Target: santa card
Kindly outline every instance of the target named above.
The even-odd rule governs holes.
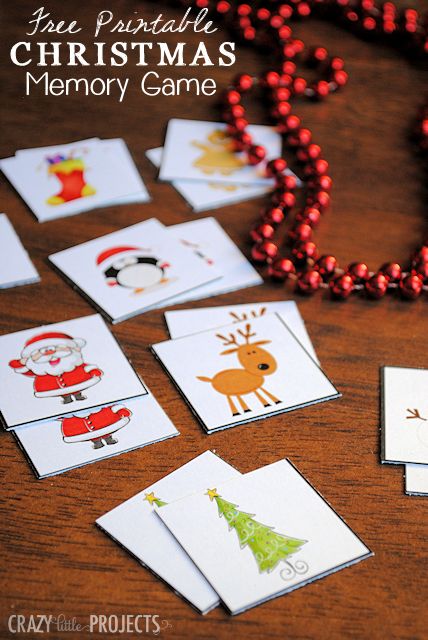
[[[428,465],[414,464],[407,464],[405,467],[405,492],[410,495],[419,495],[424,496],[428,495]]]
[[[90,209],[115,203],[120,199],[131,195],[147,201],[149,197],[125,144],[120,140],[111,140],[104,147],[97,138],[85,141],[31,150],[24,150],[13,157],[0,160],[0,168],[36,216],[40,222],[76,214]]]
[[[161,223],[153,218],[132,226],[49,256],[51,263],[101,310],[107,318],[114,323],[124,320],[150,309],[178,295],[204,285],[221,277],[219,267],[207,263],[169,234]]]
[[[267,314],[249,321],[239,322],[154,345],[152,349],[204,428],[209,433],[269,416],[338,398],[340,394],[317,364],[277,314]]]
[[[38,282],[40,278],[27,252],[21,242],[6,214],[2,213],[0,216],[0,253],[1,257],[0,268],[0,288],[8,288]]]
[[[180,434],[150,392],[136,398],[130,398],[119,403],[111,403],[94,409],[76,410],[71,413],[40,423],[25,426],[14,431],[15,438],[28,459],[38,478],[46,478],[93,462],[127,452]]]
[[[99,314],[85,317],[0,336],[1,367],[2,371],[0,390],[0,408],[2,420],[6,429],[11,429],[40,421],[57,418],[76,411],[92,409],[108,403],[118,402],[147,394],[147,390]]]
[[[209,611],[219,604],[219,597],[168,529],[156,515],[156,511],[168,504],[189,494],[203,489],[211,482],[222,483],[241,474],[209,450],[200,455],[99,518],[96,522],[99,527],[158,577],[164,581],[176,592],[203,614]]]
[[[270,187],[274,181],[265,177],[265,170],[266,162],[281,155],[282,147],[281,136],[274,127],[259,125],[249,125],[248,130],[256,144],[262,145],[266,150],[266,161],[254,166],[249,165],[244,153],[235,153],[232,140],[228,134],[226,125],[222,123],[208,122],[194,120],[170,119],[168,126],[159,175],[160,180],[168,181],[181,180],[207,181],[207,179],[220,183]]]
[[[238,477],[222,484],[213,479],[203,490],[166,505],[156,511],[157,515],[168,528],[218,594],[221,600],[232,614],[236,614],[356,563],[372,555],[370,550],[305,479],[289,461],[283,460]]]
[[[169,334],[172,339],[178,338],[212,328],[219,327],[226,324],[249,320],[271,313],[277,313],[311,356],[314,360],[318,362],[317,356],[295,301],[275,301],[212,307],[207,307],[195,309],[187,309],[168,311],[164,314]]]
[[[428,464],[428,370],[400,367],[392,367],[388,366],[381,369],[382,403],[382,462],[391,463],[405,463]]]
[[[271,186],[266,186],[246,184],[227,184],[213,181],[209,179],[205,181],[201,180],[176,180],[172,181],[172,185],[196,213],[233,204],[265,195],[271,191]],[[155,149],[147,150],[145,154],[156,168],[160,168],[162,160],[163,148],[160,147]]]

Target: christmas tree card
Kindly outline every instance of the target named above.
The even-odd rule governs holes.
[[[428,495],[428,465],[416,464],[407,464],[405,467],[405,492],[410,495]]]
[[[251,321],[255,318],[271,313],[277,313],[311,356],[314,360],[318,362],[317,356],[295,301],[275,301],[212,307],[174,310],[165,312],[165,319],[171,339],[178,338],[205,330],[236,322],[247,320]]]
[[[119,403],[111,403],[94,409],[76,410],[57,418],[16,429],[14,435],[18,444],[25,454],[38,478],[49,477],[94,462],[127,452],[180,434],[150,392],[139,397],[127,399]]]
[[[207,179],[206,181],[200,180],[176,180],[172,181],[172,185],[196,213],[238,203],[247,200],[263,196],[271,191],[271,186],[244,184],[226,184],[217,182]],[[147,150],[146,156],[156,168],[160,167],[162,161],[163,147]]]
[[[200,455],[102,516],[97,521],[97,525],[114,540],[197,609],[200,613],[206,613],[219,604],[219,597],[168,529],[156,515],[156,511],[160,510],[167,504],[196,491],[200,491],[210,482],[222,483],[241,474],[209,450]]]
[[[58,418],[75,411],[93,409],[107,403],[119,402],[147,394],[147,390],[100,315],[92,315],[85,317],[47,325],[0,336],[1,369],[0,402],[1,419],[6,429],[12,429],[41,421]]]
[[[274,185],[273,180],[265,178],[265,165],[267,161],[281,155],[282,146],[281,137],[275,127],[260,125],[249,125],[248,130],[256,144],[262,145],[266,150],[266,161],[255,166],[249,165],[244,153],[235,153],[232,140],[227,131],[227,126],[222,123],[180,119],[170,119],[168,126],[159,175],[160,180],[167,181],[179,180],[208,181],[227,184],[255,185],[268,187]]]
[[[156,512],[218,594],[229,611],[236,614],[356,563],[372,555],[369,549],[289,461],[282,460],[221,484],[213,480],[201,491],[164,506]]]
[[[428,464],[428,369],[422,369],[386,366],[381,369],[382,417],[382,462],[389,463],[405,463]]]
[[[177,295],[197,288],[221,277],[220,266],[208,264],[187,247],[167,232],[166,228],[156,219],[151,219],[51,255],[49,259],[53,265],[87,297],[113,323],[121,321],[148,310],[173,298]]]
[[[31,260],[20,239],[6,214],[0,213],[0,254],[1,258],[0,267],[0,289],[35,283],[40,281],[40,277]]]

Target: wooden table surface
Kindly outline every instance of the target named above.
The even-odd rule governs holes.
[[[379,458],[379,367],[384,364],[427,367],[427,298],[409,304],[391,297],[375,303],[358,297],[340,304],[320,295],[297,301],[324,369],[344,395],[342,399],[207,436],[149,351],[149,345],[167,337],[162,311],[149,312],[111,329],[181,433],[180,437],[38,482],[10,433],[1,434],[1,531],[2,553],[0,636],[8,638],[7,621],[10,614],[53,614],[86,623],[90,614],[158,614],[171,625],[162,635],[173,638],[330,638],[422,638],[427,633],[427,499],[404,496],[402,466],[381,466]],[[208,448],[214,450],[244,473],[288,456],[375,553],[375,557],[232,619],[221,607],[203,618],[96,528],[94,519]],[[344,263],[361,258],[374,268],[386,260],[405,260],[426,232],[426,202],[423,191],[425,177],[406,136],[423,94],[426,75],[393,50],[363,41],[330,24],[310,20],[295,29],[311,44],[323,44],[333,53],[344,56],[350,76],[348,88],[322,104],[304,103],[295,108],[324,149],[334,180],[334,202],[318,233],[323,253],[333,252]],[[150,204],[110,207],[39,225],[10,185],[2,181],[2,205],[30,253],[42,278],[41,283],[0,293],[0,333],[12,332],[94,313],[92,307],[47,265],[47,255],[154,216],[169,225],[196,217],[170,185],[157,183],[154,169],[144,157],[145,150],[162,144],[167,121],[172,117],[216,120],[215,99],[187,95],[161,99],[141,95],[138,82],[146,69],[129,64],[126,68],[47,68],[52,77],[129,75],[132,84],[122,105],[112,97],[45,97],[39,87],[28,98],[24,94],[24,71],[42,72],[40,67],[18,68],[9,62],[7,49],[1,71],[4,89],[0,157],[12,155],[17,149],[62,143],[94,136],[125,138],[153,198]],[[235,68],[161,69],[162,77],[214,77],[221,90],[234,72],[263,69],[263,59],[252,50],[240,50]],[[246,249],[247,229],[257,217],[261,202],[251,201],[213,212],[239,247]],[[77,18],[86,29],[76,38],[90,45],[97,12],[108,7],[100,0],[85,3],[46,3],[46,9],[65,19]],[[291,289],[269,283],[194,304],[198,306],[294,299]],[[25,38],[26,21],[39,2],[23,0],[3,8],[3,32],[6,46]],[[183,13],[162,3],[117,0],[112,7],[117,18],[132,18],[134,10],[152,20],[163,9],[171,19]],[[221,29],[207,40],[210,51],[228,37]],[[252,122],[264,122],[262,110],[251,107]],[[50,637],[87,637],[78,632],[54,634]],[[103,40],[137,39],[108,33]],[[198,38],[188,32],[184,38],[191,46]],[[166,36],[168,43],[179,41],[178,36]]]

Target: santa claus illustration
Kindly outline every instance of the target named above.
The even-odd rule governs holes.
[[[62,332],[46,332],[34,336],[27,341],[21,353],[21,358],[10,361],[9,366],[17,373],[33,378],[34,395],[39,398],[61,397],[64,404],[70,404],[73,400],[82,401],[86,399],[82,391],[97,384],[101,379],[103,372],[94,365],[83,363],[82,349],[86,343],[83,338],[74,338]]]
[[[119,286],[133,290],[134,293],[141,293],[158,285],[166,284],[169,280],[165,275],[165,271],[170,265],[151,255],[147,255],[151,250],[130,246],[118,246],[107,249],[99,254],[96,262],[98,267],[102,269],[106,282],[107,286]]]
[[[99,449],[105,445],[112,445],[117,444],[118,440],[112,435],[127,425],[130,421],[132,413],[129,409],[122,405],[112,405],[87,415],[74,416],[67,416],[60,418],[63,439],[65,443],[75,443],[91,441],[94,449]]]

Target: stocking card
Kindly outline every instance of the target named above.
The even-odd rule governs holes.
[[[106,403],[112,403],[147,394],[146,389],[99,314],[85,317],[0,336],[1,369],[0,402],[1,417],[6,430],[37,422],[60,417],[66,413],[98,407]]]
[[[315,361],[319,361],[295,301],[280,301],[278,302],[264,302],[192,309],[184,309],[165,312],[165,319],[169,333],[172,339],[181,337],[234,322],[249,320],[271,313],[277,313]]]
[[[200,491],[211,481],[222,483],[232,478],[239,476],[239,472],[210,451],[207,451],[118,506],[97,520],[97,525],[157,576],[163,580],[202,613],[206,613],[219,604],[218,596],[167,528],[157,516],[155,512],[167,504],[196,491]]]
[[[150,392],[137,398],[131,398],[120,403],[111,403],[94,409],[78,410],[55,419],[23,427],[14,431],[15,438],[28,459],[38,478],[45,478],[106,458],[136,449],[180,434]]]
[[[151,219],[52,255],[49,258],[53,265],[58,269],[114,323],[134,316],[174,297],[217,279],[222,275],[218,267],[207,263],[170,235],[159,221]]]
[[[281,155],[282,146],[281,137],[274,127],[259,125],[249,125],[248,131],[256,143],[265,147],[266,151],[266,161],[254,166],[249,165],[244,153],[234,153],[233,148],[233,142],[227,132],[227,127],[222,123],[205,122],[194,120],[171,119],[168,124],[159,177],[162,180],[170,181],[175,180],[201,180],[205,182],[209,179],[214,182],[230,184],[269,186],[273,185],[273,181],[265,178],[265,165],[267,161]]]
[[[305,406],[341,397],[339,393],[324,373],[277,314],[267,314],[249,321],[240,322],[154,345],[152,349],[208,433]]]
[[[428,370],[399,367],[383,367],[382,375],[382,462],[395,463],[407,463],[428,464]]]
[[[0,265],[0,288],[6,288],[38,282],[40,278],[27,252],[23,246],[19,238],[7,216],[3,212],[0,216],[0,254],[1,258]]]
[[[405,490],[408,495],[428,495],[428,465],[414,464],[407,464],[405,467]]]
[[[371,552],[305,479],[290,462],[282,460],[221,484],[214,480],[201,491],[164,506],[156,512],[219,595],[222,601],[232,614],[236,614],[369,557]]]

